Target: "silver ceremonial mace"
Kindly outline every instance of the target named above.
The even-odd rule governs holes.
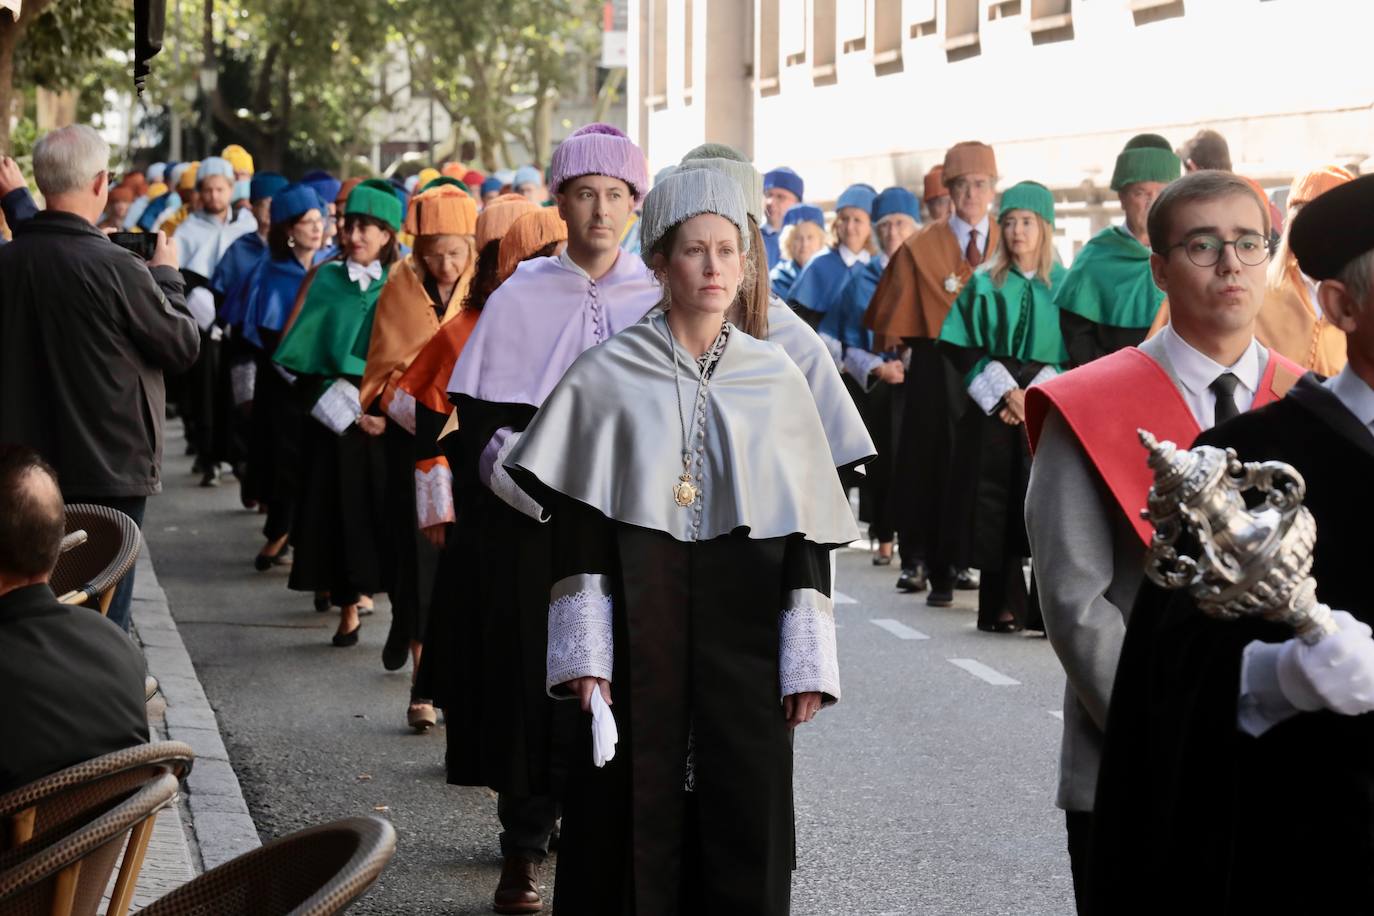
[[[1203,446],[1181,451],[1172,442],[1159,440],[1142,428],[1137,431],[1155,478],[1142,515],[1155,529],[1146,557],[1145,575],[1160,586],[1172,589],[1187,588],[1205,614],[1228,621],[1251,615],[1290,625],[1301,640],[1311,645],[1337,630],[1328,608],[1317,601],[1311,572],[1316,523],[1304,505],[1305,481],[1293,467],[1280,462],[1240,462],[1234,450]],[[1186,534],[1196,541],[1199,557],[1179,555],[1177,541]],[[1243,493],[1252,490],[1264,494],[1264,502],[1248,510]]]

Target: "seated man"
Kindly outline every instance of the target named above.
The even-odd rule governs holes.
[[[0,445],[0,660],[0,794],[87,759],[148,741],[144,681],[146,666],[138,649],[116,625],[89,608],[59,604],[48,583],[57,560],[64,531],[64,505],[53,470],[31,449]]]

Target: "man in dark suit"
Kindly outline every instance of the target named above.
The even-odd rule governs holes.
[[[0,794],[84,760],[149,741],[143,684],[147,667],[138,649],[119,627],[89,608],[59,604],[48,583],[57,560],[64,531],[63,501],[54,472],[34,451],[20,446],[0,446],[0,660]]]

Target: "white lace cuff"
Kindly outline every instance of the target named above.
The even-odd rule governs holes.
[[[229,372],[231,393],[234,406],[237,407],[252,401],[254,397],[257,364],[252,361],[242,361],[231,366]]]
[[[427,468],[415,467],[415,488],[418,525],[422,528],[455,521],[451,471],[445,462],[440,461]]]
[[[1028,388],[1048,381],[1060,374],[1059,370],[1052,366],[1046,365],[1035,375],[1028,386]]]
[[[996,360],[991,360],[967,387],[969,395],[987,415],[991,415],[997,408],[1006,394],[1019,386],[1006,367]]]
[[[883,357],[857,347],[850,347],[845,350],[844,361],[844,368],[850,375],[865,391],[869,391],[878,382],[872,373],[884,364]]]
[[[596,677],[611,680],[613,667],[612,596],[609,576],[580,573],[560,580],[552,588],[549,608],[546,677],[546,688],[551,696],[563,696],[554,691],[562,684],[580,677]]]
[[[396,423],[413,436],[416,432],[416,401],[412,395],[398,388],[392,388],[390,398],[386,399],[385,412]]]
[[[789,592],[787,608],[782,611],[780,622],[780,681],[782,697],[805,692],[819,692],[823,694],[823,704],[828,705],[840,699],[840,686],[835,626],[832,599],[814,589],[800,589]]]
[[[540,504],[527,493],[514,481],[504,463],[519,440],[521,434],[511,432],[497,451],[490,473],[489,485],[492,492],[513,509],[541,523],[548,521],[549,517]]]

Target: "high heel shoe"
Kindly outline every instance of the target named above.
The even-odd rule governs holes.
[[[331,607],[331,601],[328,593],[316,593],[314,596],[314,607],[315,611],[321,613],[329,611]]]
[[[290,546],[284,546],[275,554],[257,553],[254,562],[254,568],[260,572],[266,571],[276,566],[285,565],[290,562]]]
[[[332,638],[332,645],[336,647],[351,647],[356,645],[359,640],[359,635],[361,628],[361,621],[355,628],[347,633],[336,633]]]

